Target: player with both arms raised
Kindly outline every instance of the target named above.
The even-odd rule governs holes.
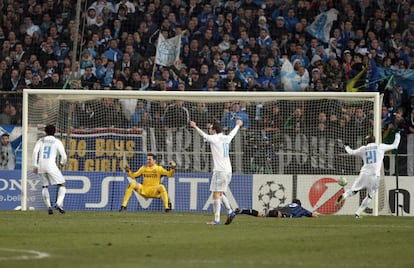
[[[174,161],[170,161],[170,165],[171,167],[168,171],[161,166],[156,163],[156,158],[155,154],[149,153],[147,155],[147,163],[138,169],[135,173],[131,171],[129,166],[125,166],[125,170],[130,178],[134,179],[140,176],[144,177],[143,178],[143,183],[138,183],[134,180],[135,181],[130,182],[128,187],[125,191],[123,202],[119,212],[127,211],[127,204],[131,196],[133,191],[135,191],[142,196],[146,198],[161,198],[163,202],[165,208],[165,212],[169,212],[172,208],[169,200],[167,191],[164,185],[160,183],[162,176],[172,177],[175,172],[176,164]]]
[[[223,134],[220,122],[214,122],[209,128],[209,134],[206,133],[198,127],[196,122],[190,120],[190,126],[194,128],[200,136],[202,136],[206,141],[210,143],[212,157],[213,159],[213,173],[210,185],[210,190],[213,194],[213,202],[214,220],[206,223],[210,225],[220,225],[220,220],[221,204],[222,202],[228,211],[228,216],[225,224],[227,225],[231,223],[236,214],[231,207],[228,199],[225,194],[227,191],[232,175],[232,168],[230,158],[230,144],[240,128],[243,124],[243,120],[237,119],[235,127],[230,132],[228,135]]]
[[[360,156],[363,160],[363,164],[358,177],[353,184],[351,188],[336,199],[336,205],[339,206],[345,199],[354,195],[363,189],[367,189],[367,195],[362,202],[355,214],[355,218],[359,218],[362,211],[366,209],[378,190],[380,183],[380,172],[385,152],[390,150],[397,149],[400,141],[400,134],[399,132],[395,134],[395,141],[391,144],[375,143],[375,136],[370,135],[365,138],[367,144],[356,149],[355,150],[351,149],[349,145],[345,145],[345,149],[348,154]]]

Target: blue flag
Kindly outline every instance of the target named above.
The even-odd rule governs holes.
[[[392,68],[378,67],[378,71],[380,76],[383,77],[388,77],[392,76],[393,78],[393,82],[395,85],[402,86],[402,87],[407,95],[410,96],[414,93],[414,70],[412,69],[402,69]]]
[[[333,22],[337,20],[338,12],[337,10],[333,8],[329,10],[318,15],[315,19],[313,23],[309,26],[307,28],[308,33],[319,40],[325,43],[328,43],[330,37],[330,33],[333,23]]]

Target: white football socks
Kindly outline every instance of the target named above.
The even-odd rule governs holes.
[[[63,207],[63,203],[66,191],[66,187],[64,186],[57,186],[59,187],[57,201],[56,200],[56,205],[62,208]]]
[[[356,212],[357,215],[360,215],[368,206],[372,200],[372,199],[367,196],[366,196],[362,202],[359,208]]]
[[[220,218],[221,204],[221,200],[219,199],[215,199],[217,200],[213,200],[213,207],[214,215],[214,219],[216,222],[220,222]]]
[[[229,214],[233,211],[232,210],[228,199],[224,194],[222,194],[220,200],[221,198],[221,201],[227,210]]]
[[[48,189],[49,188],[42,188],[42,197],[45,204],[49,209],[51,207],[50,196]]]

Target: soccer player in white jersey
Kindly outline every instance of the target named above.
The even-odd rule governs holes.
[[[231,207],[228,199],[225,194],[227,192],[228,186],[231,180],[232,173],[232,169],[229,152],[231,142],[238,131],[243,124],[243,120],[237,120],[236,125],[228,135],[223,134],[220,122],[214,122],[209,128],[209,134],[207,134],[199,128],[197,127],[196,122],[192,121],[190,123],[191,127],[195,128],[198,133],[208,142],[210,143],[213,162],[213,173],[210,185],[210,191],[213,192],[213,202],[214,220],[206,223],[212,225],[220,225],[220,220],[221,202],[225,206],[228,212],[228,217],[225,224],[230,224],[236,214]]]
[[[60,213],[65,213],[63,207],[63,203],[66,191],[65,180],[61,172],[56,163],[56,158],[60,155],[60,164],[65,166],[67,159],[67,155],[61,141],[54,137],[56,129],[54,125],[47,125],[45,128],[46,136],[38,140],[34,148],[32,158],[33,156],[33,161],[34,173],[38,174],[42,181],[42,198],[48,209],[48,214],[53,214],[48,185],[58,185],[58,194],[55,207]]]
[[[380,172],[385,152],[390,150],[397,149],[400,141],[400,133],[398,132],[395,136],[395,141],[391,144],[375,143],[375,136],[370,135],[365,138],[367,144],[354,150],[347,145],[344,147],[347,153],[351,155],[359,155],[363,160],[363,164],[358,177],[353,184],[351,188],[346,191],[336,200],[336,205],[338,206],[347,198],[354,195],[363,189],[367,189],[367,195],[362,202],[355,214],[356,219],[360,217],[361,212],[365,210],[377,192],[380,184]]]

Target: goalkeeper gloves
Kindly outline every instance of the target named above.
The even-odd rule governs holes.
[[[177,165],[175,161],[171,160],[169,163],[170,167],[173,169],[175,169]]]
[[[125,172],[129,172],[130,170],[130,166],[126,163],[124,166],[124,170]]]

